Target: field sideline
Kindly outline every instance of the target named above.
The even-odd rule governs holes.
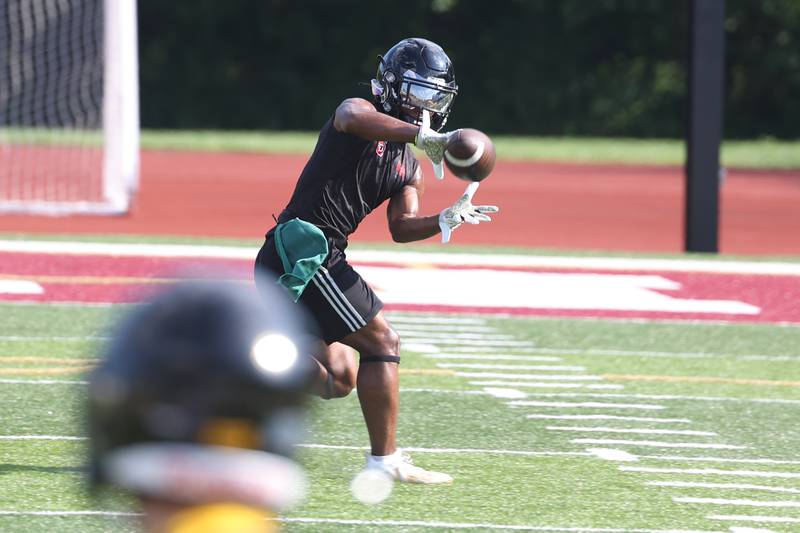
[[[388,500],[377,506],[361,505],[349,495],[348,484],[361,467],[366,437],[355,397],[315,404],[311,431],[300,457],[309,474],[311,491],[304,504],[280,519],[287,531],[372,531],[485,530],[608,533],[796,531],[800,522],[800,435],[796,430],[800,401],[800,320],[795,321],[798,263],[670,260],[645,258],[613,268],[597,259],[522,255],[508,261],[561,261],[561,266],[501,266],[488,255],[480,268],[528,275],[555,274],[584,283],[582,291],[598,296],[590,305],[601,306],[598,280],[668,280],[682,287],[636,289],[624,305],[688,305],[690,311],[671,310],[670,320],[639,308],[633,316],[605,316],[596,306],[572,317],[566,308],[552,308],[538,316],[511,316],[507,308],[450,303],[449,312],[412,312],[393,302],[390,284],[381,288],[403,342],[400,441],[419,464],[451,473],[457,480],[449,487],[396,486]],[[93,500],[84,493],[81,405],[85,398],[85,377],[124,306],[113,289],[102,302],[92,302],[93,286],[154,288],[152,281],[164,272],[165,251],[103,256],[101,246],[88,255],[61,252],[54,246],[48,253],[3,250],[1,283],[32,281],[44,291],[35,296],[3,295],[0,305],[0,386],[4,399],[0,412],[0,531],[134,531],[135,510],[119,494]],[[395,256],[362,248],[354,260],[373,277],[408,260],[409,271],[473,272],[465,256],[451,255],[461,270],[448,270],[447,257],[428,256],[427,268],[418,256]],[[731,285],[719,297],[691,289],[690,276],[714,275]],[[693,307],[709,300],[728,301],[725,317]],[[740,290],[746,275],[771,283],[783,277],[785,286],[755,285],[751,291]],[[246,282],[248,257],[223,262]],[[196,251],[188,255],[195,267],[221,264]],[[59,302],[48,297],[66,289],[71,296]],[[660,261],[655,269],[646,270],[647,261]],[[620,302],[618,287],[608,295]],[[774,316],[758,323],[756,316]],[[473,298],[488,298],[473,290]]]
[[[686,152],[683,139],[606,138],[586,137],[540,137],[493,135],[499,160],[517,160],[583,163],[608,163],[674,165],[683,164]],[[316,141],[317,132],[279,131],[155,130],[143,130],[141,134],[141,147],[148,150],[171,150],[310,155]],[[739,168],[781,169],[800,169],[800,142],[796,140],[781,140],[765,138],[746,140],[724,140],[721,149],[721,161],[724,166]],[[54,145],[59,146],[75,144],[99,145],[101,141],[100,133],[77,136],[69,131],[14,128],[0,128],[0,142],[11,144]]]
[[[609,163],[675,165],[684,163],[685,147],[681,139],[594,138],[590,137],[532,137],[493,135],[499,160],[555,161],[577,163]],[[146,130],[142,132],[142,147],[146,149],[303,154],[310,154],[316,141],[317,132],[234,131]],[[721,150],[722,165],[738,168],[800,169],[800,142],[771,139],[724,140]]]

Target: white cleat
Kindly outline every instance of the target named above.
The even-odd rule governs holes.
[[[397,453],[396,457],[391,460],[378,460],[368,453],[366,469],[377,469],[383,471],[393,479],[400,482],[426,484],[441,484],[452,483],[453,479],[450,475],[443,473],[426,470],[413,464],[410,456],[403,453]]]

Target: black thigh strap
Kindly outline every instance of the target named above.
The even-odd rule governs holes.
[[[371,355],[369,356],[360,356],[360,363],[379,362],[387,362],[400,364],[400,356],[388,355]]]

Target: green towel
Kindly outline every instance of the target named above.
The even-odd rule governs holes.
[[[306,287],[328,256],[328,245],[326,237],[320,229],[312,224],[295,218],[284,223],[278,224],[274,233],[276,248],[282,262],[285,273],[279,277],[278,283],[285,287],[293,297],[295,302],[299,299]]]

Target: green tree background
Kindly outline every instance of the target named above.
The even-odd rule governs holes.
[[[449,126],[472,126],[497,134],[664,137],[681,137],[684,129],[688,9],[687,0],[407,0],[403,2],[345,0],[197,0],[190,2],[139,1],[142,124],[147,128],[317,130],[344,97],[369,95],[366,83],[374,74],[377,56],[405,36],[423,36],[441,44],[453,60],[460,91]],[[726,138],[800,138],[800,0],[727,0],[725,130]]]

